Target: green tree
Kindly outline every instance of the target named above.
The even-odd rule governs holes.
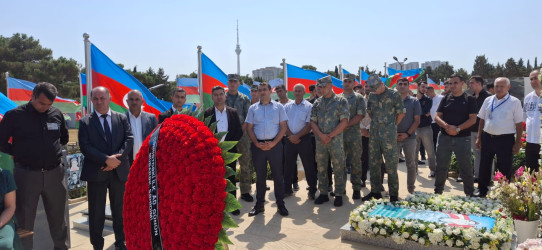
[[[250,87],[253,83],[253,79],[247,74],[246,76],[241,76],[241,82],[245,84],[248,84]]]
[[[444,81],[450,77],[454,73],[454,67],[447,62],[445,62],[445,63],[437,67],[433,70],[432,69],[433,74],[432,75],[432,79],[435,81],[440,81],[440,80]]]
[[[335,66],[334,75],[335,77],[339,78],[339,71],[337,66]]]
[[[534,64],[534,68],[537,69],[538,68],[537,57],[535,57]]]
[[[302,66],[301,68],[309,70],[313,70],[315,71],[318,69],[312,65],[302,65]]]
[[[494,66],[488,62],[487,58],[483,55],[478,55],[475,59],[473,67],[472,75],[478,75],[484,78],[490,78],[493,70],[494,70]]]
[[[503,65],[502,65],[499,63],[497,63],[497,65],[493,71],[492,70],[491,78],[495,78],[499,77],[504,76],[504,69]]]
[[[465,81],[469,81],[467,80],[471,77],[470,76],[466,70],[462,68],[460,68],[454,72],[456,73],[454,74],[457,74],[461,76]]]
[[[254,81],[259,82],[264,82],[265,80],[261,77],[257,77],[253,79]],[[282,80],[282,77],[278,77],[281,78]]]
[[[521,73],[518,67],[518,66],[513,58],[509,58],[506,62],[504,66],[505,66],[504,71],[504,76],[507,77],[516,77],[521,76]]]
[[[519,76],[524,76],[528,75],[526,65],[525,67],[524,62],[522,58],[520,58],[517,63],[517,69],[519,73]]]
[[[160,85],[160,87],[155,88],[150,91],[158,98],[167,101],[171,101],[171,95],[172,91],[176,86],[175,81],[171,82],[168,81],[169,77],[168,75],[165,75],[164,69],[160,68],[156,71],[150,67],[147,71],[143,72],[138,72],[135,66],[133,70],[127,69],[126,71],[134,76],[138,80],[146,87],[149,88]]]
[[[527,70],[527,74],[531,74],[530,73],[533,69],[533,68],[530,63],[530,60],[528,59],[526,68]]]
[[[52,55],[52,50],[41,46],[38,40],[24,34],[17,33],[9,37],[0,36],[0,91],[6,91],[5,72],[9,72],[10,76],[34,82],[49,82],[55,85],[59,91],[59,95],[66,98],[79,99],[78,75],[80,66],[74,59],[62,57],[54,59]]]

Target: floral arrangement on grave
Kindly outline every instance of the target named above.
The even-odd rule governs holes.
[[[397,244],[405,244],[408,240],[424,246],[443,246],[468,249],[511,249],[513,229],[513,221],[502,213],[498,201],[494,200],[459,196],[448,194],[439,195],[420,192],[415,192],[402,201],[391,203],[386,199],[366,201],[350,213],[349,222],[353,229],[365,237],[375,237],[385,239],[390,238]]]
[[[210,117],[204,120],[202,109],[193,112],[187,111],[167,119],[155,129],[144,142],[131,168],[125,192],[123,216],[127,247],[131,249],[225,249],[231,242],[226,234],[226,228],[238,227],[228,213],[238,209],[242,206],[230,192],[237,188],[226,178],[236,173],[226,165],[236,160],[241,155],[227,152],[238,143],[230,141],[219,142],[226,132],[214,134],[216,123],[209,124]]]
[[[542,193],[542,173],[538,172],[533,173],[527,168],[521,166],[515,173],[510,182],[501,172],[497,172],[494,178],[496,182],[489,194],[489,198],[498,200],[504,208],[504,212],[510,215],[514,220],[529,221],[537,221],[540,217],[540,212],[542,208],[542,201],[541,197]]]

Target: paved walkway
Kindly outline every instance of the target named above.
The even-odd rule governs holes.
[[[384,249],[363,244],[341,241],[339,229],[347,222],[350,211],[361,204],[360,200],[351,200],[352,190],[351,182],[347,182],[347,195],[343,198],[344,206],[337,208],[333,206],[333,198],[328,202],[318,206],[314,204],[312,200],[307,200],[306,181],[300,181],[300,190],[290,197],[285,198],[285,202],[290,215],[285,218],[276,213],[273,190],[267,192],[266,197],[265,212],[254,217],[248,217],[248,213],[254,204],[239,200],[243,207],[240,216],[233,216],[240,227],[227,230],[228,234],[234,245],[229,245],[230,249],[370,249]],[[434,178],[428,178],[429,170],[426,165],[420,165],[416,186],[416,191],[433,192]],[[72,248],[84,250],[91,249],[88,232],[74,229],[70,224]],[[400,191],[399,195],[400,199],[407,197],[406,180],[406,168],[405,163],[399,163],[399,169]],[[87,208],[87,202],[83,202],[70,205],[70,222],[81,217],[81,211]],[[449,178],[444,192],[463,195],[463,188],[462,183],[458,183],[453,179]],[[107,249],[114,249],[114,234],[105,236],[105,245]],[[368,193],[370,189],[362,188],[363,195]],[[273,187],[272,181],[268,181],[268,186]],[[255,185],[253,185],[253,195],[255,191]],[[388,188],[385,182],[386,191]]]

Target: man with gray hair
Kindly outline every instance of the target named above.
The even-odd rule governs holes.
[[[315,198],[317,180],[314,155],[311,135],[308,133],[311,131],[310,116],[313,105],[304,99],[305,91],[305,86],[302,84],[296,84],[294,87],[294,93],[295,101],[289,102],[284,106],[288,118],[287,125],[286,138],[284,141],[284,173],[285,195],[288,196],[293,194],[292,186],[292,182],[297,174],[297,160],[298,154],[301,159],[309,189],[308,195],[309,199],[314,200]]]
[[[523,111],[520,100],[515,97],[511,96],[508,92],[511,86],[508,78],[504,77],[500,77],[495,80],[495,95],[486,98],[478,114],[480,120],[476,145],[481,151],[480,174],[478,187],[480,192],[479,196],[483,197],[487,196],[489,181],[490,183],[492,165],[494,157],[497,157],[496,168],[505,176],[510,180],[512,173],[511,169],[512,165],[513,155],[518,153],[522,144],[521,138],[523,131]]]
[[[126,100],[129,108],[129,110],[124,114],[128,117],[134,138],[133,149],[132,153],[129,157],[129,162],[131,166],[143,142],[147,137],[154,129],[158,123],[156,116],[154,114],[142,111],[143,99],[142,93],[138,90],[135,89],[128,92]]]

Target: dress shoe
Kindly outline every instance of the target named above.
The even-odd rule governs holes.
[[[429,177],[435,177],[435,171],[430,171]]]
[[[334,205],[335,207],[339,207],[343,205],[342,196],[336,196],[334,201]]]
[[[459,177],[455,180],[458,182],[463,182],[463,179],[460,177]]]
[[[361,187],[364,188],[366,187],[366,185],[365,181],[361,181]]]
[[[288,216],[289,213],[285,206],[278,206],[277,211],[280,215],[284,216]]]
[[[373,192],[370,193],[362,198],[362,201],[368,201],[372,199],[372,198],[377,199],[381,199],[382,197],[383,196],[379,193],[371,193]]]
[[[240,215],[240,210],[238,209],[233,211],[232,210],[231,214],[236,216]]]
[[[308,198],[311,200],[315,200],[315,192],[310,192],[309,190],[308,194]]]
[[[398,196],[390,196],[390,202],[398,202]]]
[[[478,183],[478,178],[474,178],[474,183]]]
[[[355,189],[353,192],[352,199],[357,200],[355,199],[360,199],[361,197],[360,191],[358,190],[356,191]]]
[[[421,165],[425,165],[425,162],[423,161],[418,161],[418,164]]]
[[[400,158],[399,159],[399,163],[405,162],[405,160]]]
[[[298,183],[293,183],[293,190],[295,191],[299,191],[300,188]]]
[[[327,202],[329,201],[329,197],[326,195],[321,195],[323,194],[319,195],[318,199],[317,197],[316,200],[313,202],[318,205],[320,204],[324,204],[322,203]]]
[[[266,185],[266,190],[269,191],[270,189],[270,187]]]
[[[264,207],[255,207],[250,211],[248,216],[251,217],[256,215],[265,211]]]
[[[248,193],[243,193],[245,194],[241,194],[241,199],[246,201],[248,202],[252,202],[254,200],[252,196]]]
[[[115,250],[127,250],[127,247],[123,244],[121,245],[115,246]]]

